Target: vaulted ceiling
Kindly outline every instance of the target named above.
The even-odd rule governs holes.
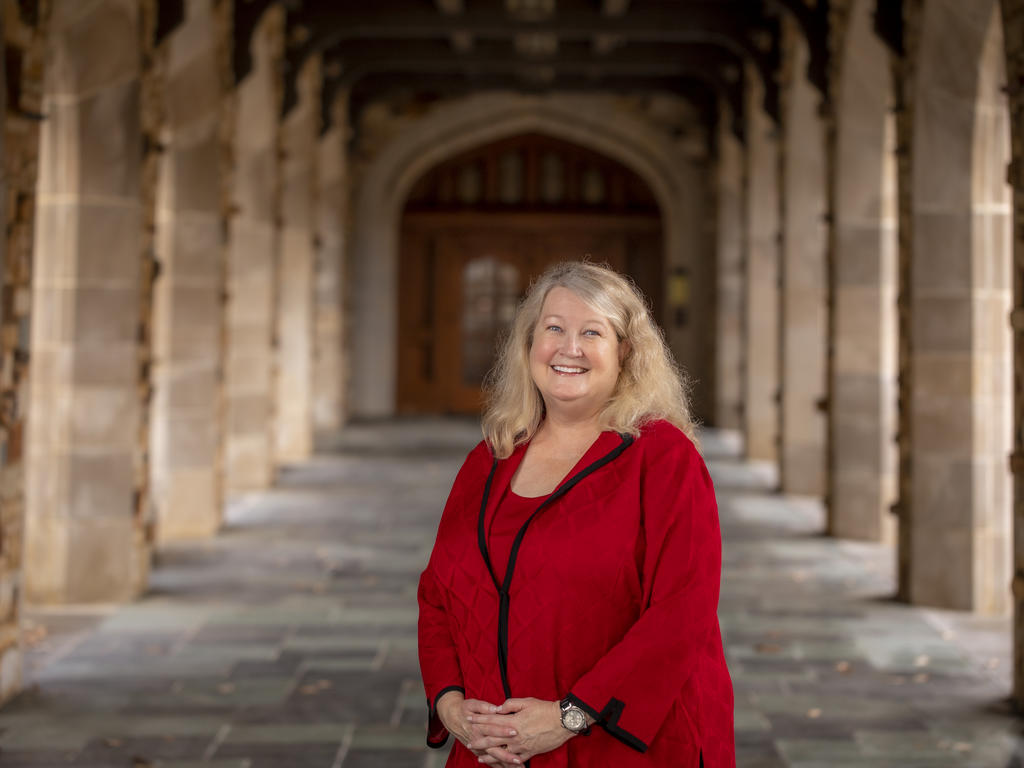
[[[320,52],[324,63],[324,103],[329,106],[339,88],[349,89],[351,110],[357,111],[368,101],[388,96],[433,99],[494,87],[534,93],[553,90],[599,90],[631,93],[666,92],[684,97],[714,120],[719,98],[731,103],[737,132],[742,126],[745,65],[750,62],[765,85],[765,108],[777,117],[781,14],[791,13],[808,40],[811,57],[808,76],[824,93],[827,80],[828,0],[279,0],[286,10],[285,112],[295,103],[295,77],[307,57]],[[249,37],[271,0],[233,0],[235,18],[234,72],[240,80],[249,69]]]

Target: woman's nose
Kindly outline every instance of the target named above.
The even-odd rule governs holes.
[[[566,333],[563,338],[563,352],[568,355],[574,356],[578,356],[580,353],[579,337],[575,334],[571,333]]]

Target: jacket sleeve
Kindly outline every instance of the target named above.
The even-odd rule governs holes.
[[[699,454],[689,441],[681,441],[645,466],[643,485],[643,556],[642,567],[644,610],[632,627],[572,688],[569,696],[614,737],[642,753],[647,749],[697,664],[712,632],[716,632],[721,565],[721,541],[716,503],[711,480]]]
[[[423,677],[428,709],[427,745],[438,749],[446,744],[449,733],[442,723],[437,711],[437,702],[444,693],[455,690],[465,693],[462,674],[444,606],[443,595],[429,566],[421,576],[418,589],[419,610],[418,641],[421,671]]]
[[[446,533],[454,518],[458,517],[464,502],[463,492],[467,479],[473,471],[480,451],[485,449],[481,444],[471,453],[457,475],[445,506],[429,563],[420,578],[418,590],[419,617],[418,622],[418,650],[428,709],[427,745],[433,748],[442,748],[447,742],[449,734],[437,714],[437,702],[444,693],[455,690],[465,693],[463,678],[446,608],[446,595],[435,574],[436,558],[444,557]]]

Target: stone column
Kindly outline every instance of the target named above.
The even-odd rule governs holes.
[[[874,32],[870,3],[854,3],[843,36],[834,86],[832,117],[835,125],[832,162],[833,258],[834,265],[832,306],[833,348],[829,410],[831,425],[828,532],[832,535],[871,541],[893,541],[895,519],[889,510],[896,494],[896,291],[897,225],[895,127],[891,111],[893,101],[888,50]]]
[[[742,428],[744,351],[744,323],[746,312],[744,301],[744,248],[745,238],[743,209],[744,197],[743,145],[732,129],[734,116],[724,102],[720,109],[717,146],[717,225],[716,229],[717,277],[717,339],[715,367],[717,372],[714,422],[719,428],[738,429]]]
[[[997,83],[1003,82],[1001,28],[994,1],[968,4],[926,4],[913,82],[912,204],[910,210],[913,238],[910,244],[911,327],[910,462],[911,507],[899,530],[908,540],[905,595],[915,603],[999,613],[1009,601],[1009,494],[1006,455],[1009,451],[1009,292],[1008,209],[1005,170],[1009,156],[1005,131],[1005,95]],[[972,76],[952,80],[945,75],[950,71],[972,72]]]
[[[227,490],[264,489],[272,483],[274,475],[273,421],[275,352],[274,345],[277,282],[276,265],[279,237],[277,222],[279,187],[278,131],[280,95],[280,64],[283,48],[283,11],[276,4],[266,12],[252,35],[252,70],[237,87],[233,192],[234,212],[229,225],[228,292],[225,362],[226,417],[225,462]]]
[[[299,462],[312,454],[313,438],[314,266],[316,243],[316,165],[319,133],[321,72],[319,57],[311,57],[304,65],[298,77],[299,102],[284,119],[281,129],[282,165],[280,262],[278,267],[279,291],[277,322],[278,352],[276,386],[276,459],[280,462]]]
[[[33,364],[30,389],[25,589],[28,599],[38,602],[121,601],[139,594],[147,580],[149,557],[146,529],[137,514],[135,467],[140,414],[137,386],[140,256],[142,215],[140,195],[141,174],[139,8],[132,0],[99,0],[89,3],[55,2],[52,12],[41,135],[31,345]]]
[[[317,164],[316,223],[318,242],[315,271],[314,325],[313,422],[316,431],[328,432],[339,429],[345,421],[346,405],[343,395],[345,388],[345,358],[343,354],[344,325],[343,288],[345,245],[345,220],[347,208],[347,162],[348,116],[347,98],[343,93],[333,103],[331,124],[319,139]]]
[[[825,128],[819,114],[820,94],[805,76],[809,54],[805,38],[794,20],[787,16],[783,25],[783,38],[786,51],[782,95],[783,148],[780,169],[780,184],[782,207],[781,351],[780,474],[782,491],[795,494],[824,495],[825,486],[825,423],[822,410],[826,381],[825,363],[827,336],[825,269],[827,240],[825,218],[827,203],[825,180]]]
[[[757,70],[748,66],[746,175],[747,185],[745,216],[747,235],[745,281],[746,328],[745,332],[744,433],[747,458],[773,461],[777,458],[778,396],[779,377],[777,319],[779,315],[779,213],[777,177],[778,169],[778,132],[763,108],[763,88]]]
[[[1013,187],[1013,312],[1012,317],[1014,356],[1014,442],[1011,466],[1013,477],[1014,574],[1013,581],[1014,627],[1014,696],[1019,706],[1024,704],[1024,537],[1016,533],[1024,530],[1024,90],[1018,88],[1009,90],[1012,154],[1008,177]],[[1002,4],[1008,80],[1019,83],[1024,82],[1024,0],[1002,0]]]
[[[154,295],[154,354],[151,444],[152,482],[158,541],[211,536],[221,524],[221,489],[220,466],[223,257],[221,218],[219,112],[224,91],[220,59],[222,46],[211,0],[190,2],[185,23],[168,39],[164,96],[167,121],[162,143],[166,146],[160,162],[156,219],[159,272]]]

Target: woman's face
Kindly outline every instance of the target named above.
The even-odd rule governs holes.
[[[613,394],[621,364],[620,344],[610,322],[572,291],[560,286],[550,290],[545,299],[534,333],[529,359],[532,378],[542,394],[548,414],[573,419],[589,418],[596,414]]]

